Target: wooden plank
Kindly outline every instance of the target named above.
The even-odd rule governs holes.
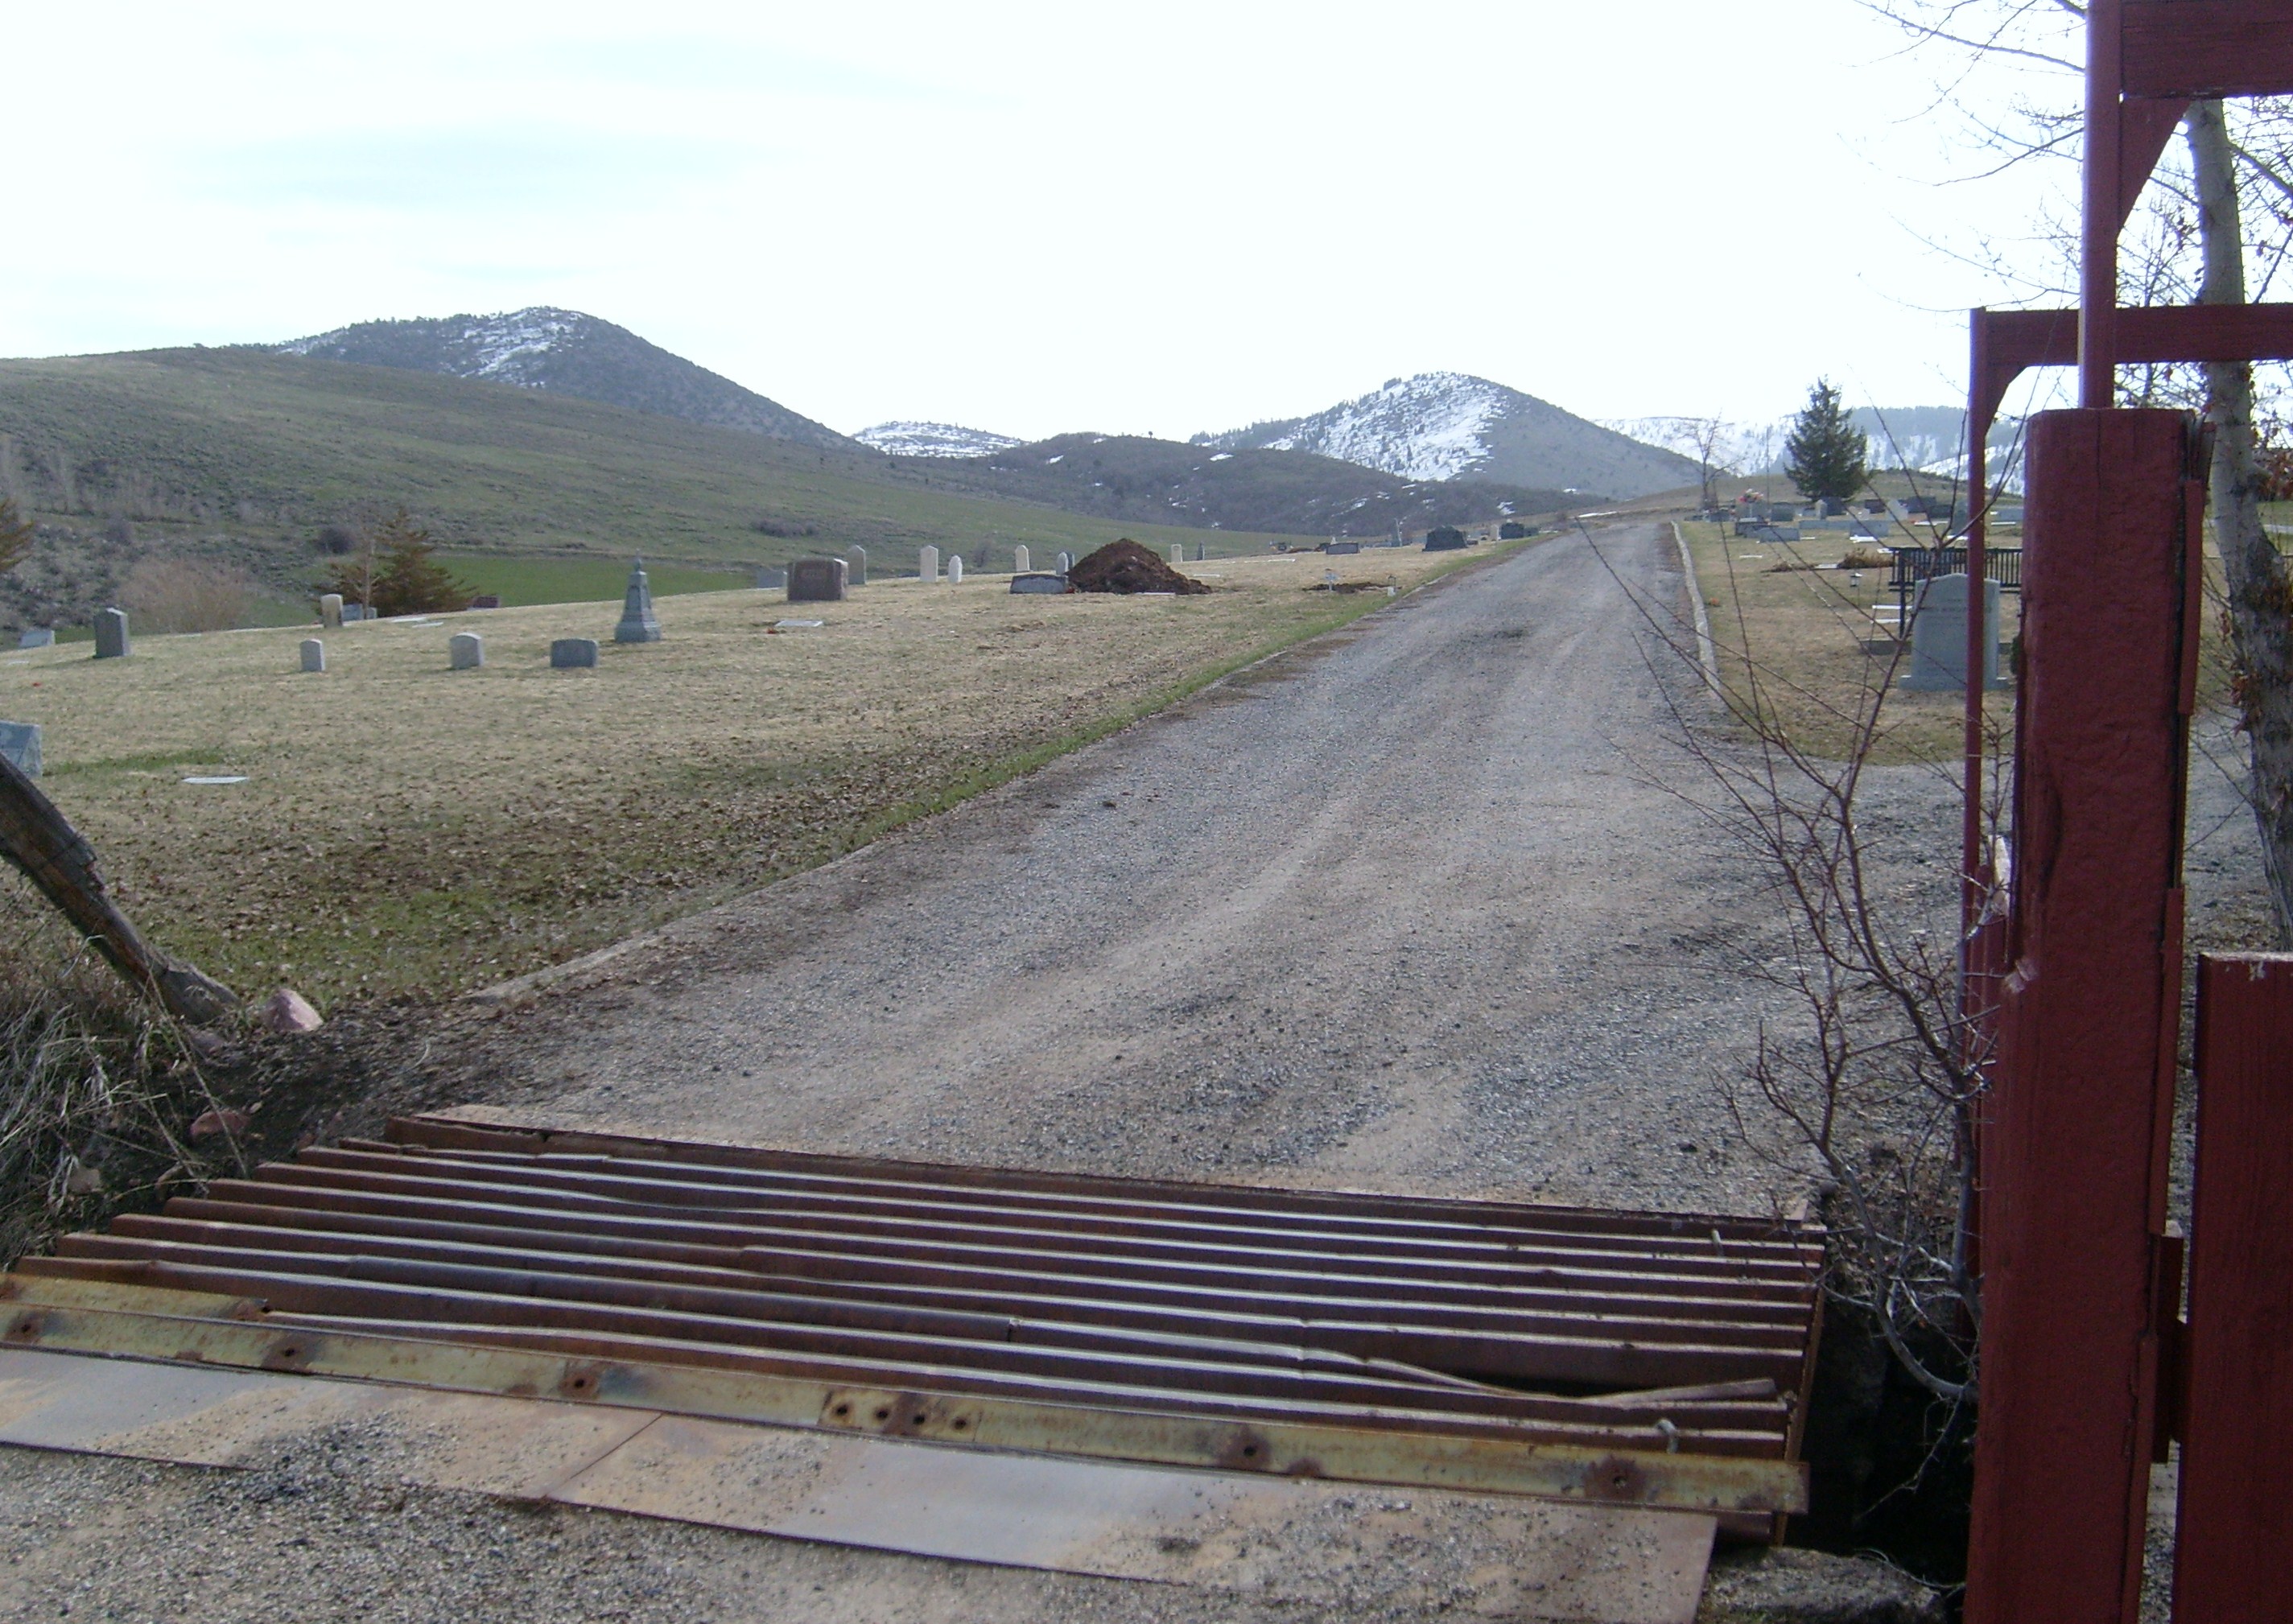
[[[2174,1616],[2185,1623],[2281,1616],[2293,1593],[2293,955],[2201,956],[2199,966],[2197,1159],[2190,1264],[2189,1322],[2183,1355],[2186,1376]]]
[[[2293,93],[2293,0],[2131,0],[2120,8],[2122,90],[2130,98],[2182,99],[2269,96]]]

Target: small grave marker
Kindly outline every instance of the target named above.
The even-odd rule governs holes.
[[[1062,551],[1057,553],[1057,573],[1062,576],[1071,574],[1073,566],[1073,554],[1067,551]]]
[[[36,778],[42,775],[41,729],[39,724],[0,722],[0,756],[4,756],[28,777]]]
[[[484,664],[482,636],[470,633],[458,633],[450,639],[450,670],[481,669]]]
[[[848,586],[848,566],[845,559],[831,557],[814,557],[795,560],[789,568],[786,586],[788,602],[843,601]]]
[[[473,597],[468,606],[471,610],[498,610],[501,606],[501,600],[498,594],[482,594]]]
[[[662,634],[660,624],[654,614],[648,578],[640,559],[634,562],[626,591],[623,615],[614,630],[614,642],[620,643],[640,643],[660,641]]]
[[[1012,594],[1064,594],[1070,590],[1068,582],[1063,575],[1047,572],[1029,572],[1013,575],[1009,589]]]
[[[1032,568],[1030,549],[1025,545],[1015,545],[1013,551],[1013,563],[1012,571],[1015,576],[1028,573]]]
[[[299,645],[300,670],[307,674],[323,674],[326,669],[324,643],[320,639],[304,639]]]
[[[95,646],[94,658],[126,658],[132,651],[127,612],[117,608],[108,608],[97,612],[94,618]]]
[[[926,545],[919,550],[919,578],[927,582],[936,583],[940,578],[938,548],[935,545]]]
[[[1333,541],[1325,547],[1326,553],[1333,555],[1352,555],[1358,554],[1360,551],[1360,544],[1357,541]]]
[[[18,647],[21,649],[36,649],[53,646],[55,642],[55,633],[53,627],[31,627],[24,630],[20,636]]]
[[[756,588],[761,590],[783,590],[788,586],[788,571],[781,568],[758,568],[755,572],[754,584]]]
[[[1908,667],[1898,685],[1910,691],[1962,690],[1965,687],[1970,578],[1963,573],[1932,578],[1921,585],[1911,622],[1911,649]],[[1989,690],[2005,686],[1998,674],[1999,582],[1991,578],[1985,580],[1985,637],[1983,685]]]
[[[551,644],[550,662],[552,668],[579,668],[596,667],[599,658],[599,643],[596,639],[566,638],[555,640]]]
[[[947,579],[950,585],[960,585],[962,579],[965,567],[963,558],[960,553],[952,554],[948,562]]]
[[[344,601],[341,594],[322,594],[319,601],[320,620],[323,627],[338,629],[344,622]]]
[[[865,547],[855,545],[847,549],[847,586],[854,587],[864,586],[867,580],[868,559]]]
[[[1198,541],[1195,546],[1194,562],[1206,562],[1207,558],[1206,543]]]
[[[1169,552],[1170,555],[1169,562],[1175,566],[1187,562],[1184,543],[1174,543],[1171,545]]]

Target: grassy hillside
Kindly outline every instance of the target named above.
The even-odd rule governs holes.
[[[1122,523],[1211,527],[1237,531],[1382,537],[1398,523],[1413,533],[1443,523],[1464,525],[1489,521],[1508,512],[1527,515],[1552,513],[1575,500],[1558,490],[1479,482],[1410,481],[1360,465],[1302,451],[1214,448],[1138,437],[1068,434],[976,458],[895,458],[900,469],[984,494],[1047,503]]]
[[[0,363],[0,483],[43,521],[43,555],[23,568],[0,620],[40,612],[43,600],[84,615],[145,552],[191,550],[241,562],[280,593],[298,593],[321,559],[314,545],[321,526],[361,521],[403,502],[454,551],[527,555],[646,557],[699,566],[744,566],[863,544],[875,570],[912,570],[920,545],[1008,559],[1010,544],[1080,551],[1117,537],[1122,523],[948,490],[871,451],[817,448],[515,386],[240,349],[200,349]],[[1268,537],[1208,532],[1198,537],[1219,554],[1262,550]]]

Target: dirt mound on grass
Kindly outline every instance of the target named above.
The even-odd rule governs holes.
[[[1126,537],[1096,550],[1073,566],[1068,577],[1071,588],[1074,591],[1123,594],[1171,593],[1179,594],[1208,594],[1211,587],[1179,572],[1153,551]]]

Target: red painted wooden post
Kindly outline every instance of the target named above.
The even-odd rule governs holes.
[[[2030,423],[2011,918],[1999,1054],[1983,1137],[1984,1325],[1967,1610],[1968,1624],[2093,1624],[2135,1616],[2159,1349],[2151,1284],[2165,1192],[2179,996],[2179,864],[2183,770],[2183,592],[2194,424],[2182,414],[2152,410],[2078,410],[2042,414]]]
[[[2174,1617],[2183,1624],[2281,1618],[2293,1614],[2293,956],[2257,955],[2200,958],[2197,1035],[2198,1151],[2191,1252],[2190,1316],[2183,1358],[2185,1389]]]

